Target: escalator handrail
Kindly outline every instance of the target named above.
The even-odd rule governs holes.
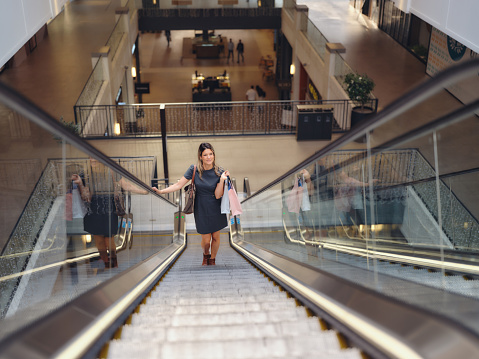
[[[463,323],[428,309],[416,307],[406,302],[362,286],[354,282],[245,241],[239,235],[230,241],[232,247],[290,293],[319,317],[324,319],[340,332],[346,333],[350,340],[375,358],[417,358],[448,357],[445,352],[457,354],[459,350],[464,350],[462,357],[470,357],[471,353],[477,353],[479,334]],[[434,344],[442,341],[449,340],[448,344],[440,348],[431,356],[425,355]],[[446,293],[446,298],[455,294]],[[430,287],[431,294],[436,290]],[[431,335],[418,335],[427,333]]]
[[[448,85],[463,79],[479,71],[479,59],[473,59],[456,66],[451,67],[441,72],[434,77],[422,83],[395,101],[380,112],[367,118],[353,129],[315,153],[279,177],[255,192],[253,195],[242,201],[242,203],[251,199],[279,183],[290,176],[298,172],[315,160],[320,158],[327,154],[340,149],[346,144],[365,135],[376,128],[389,121],[442,90]],[[447,118],[441,118],[441,128],[452,122],[458,121],[456,117],[449,118],[447,115]],[[427,128],[427,124],[422,127]],[[434,120],[429,122],[435,122]]]
[[[147,190],[147,192],[176,207],[177,205],[153,191],[150,187],[128,171],[112,160],[102,152],[97,149],[87,142],[69,131],[58,121],[16,91],[5,84],[0,82],[0,101],[23,116],[36,124],[46,130],[70,143],[83,152],[102,163],[122,176],[141,188]]]

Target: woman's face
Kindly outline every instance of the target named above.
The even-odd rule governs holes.
[[[205,149],[202,153],[201,156],[201,160],[203,164],[204,168],[205,166],[208,167],[213,166],[214,161],[215,157],[213,151],[209,149]]]
[[[97,169],[101,167],[101,163],[99,162],[95,159],[91,157],[90,158],[90,163],[92,168]]]

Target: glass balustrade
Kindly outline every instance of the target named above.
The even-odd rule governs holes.
[[[295,260],[321,269],[396,299],[440,313],[457,320],[472,330],[479,332],[479,327],[468,313],[476,315],[479,310],[479,221],[479,188],[478,183],[479,159],[474,150],[479,129],[476,112],[479,107],[479,101],[469,104],[462,104],[448,96],[440,86],[432,96],[410,95],[400,111],[392,111],[400,107],[395,104],[379,113],[379,121],[365,130],[365,134],[337,142],[342,144],[302,164],[283,176],[281,180],[262,190],[242,203],[241,228],[244,240]],[[431,107],[431,103],[441,103],[439,107]]]
[[[174,216],[178,206],[147,191],[155,174],[156,162],[153,157],[133,157],[111,158],[111,161],[119,165],[120,170],[98,157],[93,157],[68,139],[51,133],[7,106],[0,105],[0,123],[2,127],[2,150],[0,155],[2,204],[1,209],[0,254],[0,334],[1,338],[64,305],[84,293],[144,260],[165,248],[173,241]],[[76,131],[75,126],[68,126],[69,130]]]

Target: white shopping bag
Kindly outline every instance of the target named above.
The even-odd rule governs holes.
[[[87,209],[85,204],[81,197],[80,193],[78,189],[79,188],[76,188],[72,190],[72,218],[84,218],[87,212]]]
[[[309,198],[309,193],[308,191],[307,184],[304,179],[304,175],[303,174],[302,183],[303,190],[302,193],[302,198],[301,209],[304,211],[309,211],[311,210],[311,206]]]
[[[227,184],[226,184],[228,181],[225,182],[225,187],[221,202],[221,213],[224,214],[229,214],[230,212],[230,208],[229,193]]]

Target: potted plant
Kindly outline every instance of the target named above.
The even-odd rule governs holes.
[[[70,132],[78,136],[80,135],[80,126],[72,122],[67,122],[63,120],[63,117],[60,118],[60,123]],[[53,137],[57,142],[62,143],[63,139],[61,137],[54,135]]]
[[[362,75],[354,73],[350,73],[345,76],[344,82],[346,86],[346,91],[349,97],[357,106],[353,108],[351,116],[351,129],[369,115],[375,112],[375,109],[364,105],[371,99],[371,93],[375,86],[374,81],[366,75]]]

